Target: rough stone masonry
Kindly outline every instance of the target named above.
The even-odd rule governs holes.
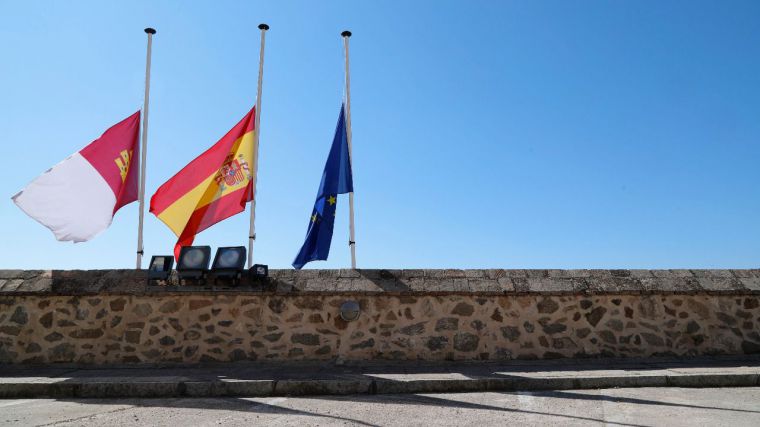
[[[485,360],[676,355],[680,356],[760,353],[760,270],[308,270],[304,271],[274,270],[266,283],[243,283],[236,287],[176,286],[176,279],[166,286],[148,285],[144,271],[124,270],[78,271],[0,271],[0,363],[76,363],[80,364],[181,362],[185,363],[254,360],[360,360],[383,359],[410,360]],[[339,317],[339,306],[346,300],[358,301],[362,310],[359,319],[348,323]]]

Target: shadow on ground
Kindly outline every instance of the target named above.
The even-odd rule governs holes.
[[[281,405],[283,398],[252,398],[218,398],[129,399],[58,399],[59,401],[74,402],[85,405],[90,404],[127,404],[141,408],[185,408],[243,412],[248,413],[325,418],[369,426],[375,425],[359,419],[322,412],[291,408]],[[465,394],[449,395],[442,394],[432,395],[364,395],[299,397],[299,401],[314,401],[353,404],[426,406],[430,407],[451,408],[556,417],[569,421],[597,422],[617,425],[641,427],[644,425],[610,421],[592,417],[565,413],[524,409],[458,400]],[[725,411],[760,414],[760,411],[667,402],[662,400],[609,396],[597,391],[582,393],[570,391],[548,391],[530,393],[531,398],[564,399],[621,403],[648,406],[660,406],[717,411]],[[514,402],[519,402],[518,393],[492,393],[497,396],[514,396]]]

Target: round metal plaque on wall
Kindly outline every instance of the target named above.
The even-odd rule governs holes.
[[[340,307],[340,316],[343,320],[348,321],[352,321],[358,319],[360,312],[360,306],[358,302],[354,301],[345,301]]]

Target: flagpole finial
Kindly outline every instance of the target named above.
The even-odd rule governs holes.
[[[269,26],[267,24],[263,23],[261,24],[259,24],[258,27],[261,30],[268,30],[269,28]]]
[[[149,27],[144,29],[145,33],[153,35],[154,34],[156,34],[156,30],[153,28]]]
[[[352,34],[351,31],[346,30],[341,33],[341,36],[346,37],[351,37]]]

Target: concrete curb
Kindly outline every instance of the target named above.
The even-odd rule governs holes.
[[[396,394],[500,391],[527,391],[646,387],[686,387],[699,388],[760,386],[760,375],[756,373],[670,374],[590,376],[581,375],[542,377],[519,377],[515,376],[453,379],[415,379],[403,380],[373,379],[365,377],[339,379],[231,380],[187,380],[178,378],[135,381],[128,378],[88,379],[68,379],[56,382],[54,378],[44,381],[16,381],[6,378],[0,385],[0,398],[153,398],[184,397],[248,397],[371,394]]]

